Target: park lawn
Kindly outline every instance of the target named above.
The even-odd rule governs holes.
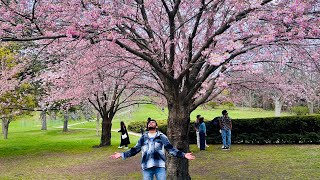
[[[223,107],[219,107],[217,108],[208,110],[208,109],[197,108],[196,110],[191,113],[191,121],[195,120],[196,119],[196,115],[200,114],[202,116],[207,120],[211,120],[215,117],[220,116],[222,116],[222,110],[226,109],[228,111],[228,115],[233,119],[255,118],[274,117],[274,111],[268,111],[258,108],[239,108],[227,109]],[[283,112],[282,111],[281,116],[291,116],[294,115],[287,112]]]
[[[41,130],[40,122],[29,121],[27,120],[23,122],[24,126],[21,128],[21,119],[11,122],[9,128],[8,139],[4,140],[1,133],[0,140],[0,157],[27,155],[33,154],[37,154],[47,152],[86,152],[93,149],[91,147],[100,143],[100,136],[96,136],[96,128],[91,128],[79,129],[72,126],[74,124],[79,125],[76,121],[70,124],[69,131],[67,132],[62,132],[62,121],[58,120],[54,121],[50,120],[48,124],[48,130],[45,131]],[[116,139],[115,142],[119,141],[120,137],[120,133],[112,133],[112,139]],[[134,142],[139,137],[132,137]],[[26,119],[26,117],[22,117],[22,119]]]
[[[119,134],[115,132],[112,133],[112,146],[101,148],[93,148],[93,146],[98,145],[100,137],[95,135],[95,129],[73,129],[72,125],[69,132],[64,132],[60,129],[51,128],[46,131],[42,131],[27,124],[24,128],[14,128],[19,126],[20,121],[14,121],[11,125],[12,130],[9,133],[9,139],[5,140],[0,135],[0,179],[125,179],[141,179],[140,160],[141,154],[127,160],[113,160],[108,157],[115,152],[120,152],[124,149],[117,149],[120,138]],[[212,145],[205,151],[199,151],[195,144],[190,146],[191,151],[196,156],[196,160],[190,162],[190,174],[193,179],[285,179],[317,179],[320,175],[320,145],[233,145],[231,151],[221,151],[221,145]],[[139,137],[131,135],[130,138],[131,142],[130,147],[134,146]]]
[[[124,149],[117,149],[120,137],[118,133],[112,133],[112,146],[101,148],[92,148],[99,143],[99,139],[92,130],[74,130],[70,128],[70,132],[64,133],[59,130],[51,130],[45,131],[35,130],[15,132],[11,134],[7,140],[0,139],[0,179],[121,179],[141,179],[140,160],[141,154],[127,160],[113,160],[108,157],[115,152],[120,152]],[[193,179],[292,179],[317,179],[320,175],[320,150],[319,145],[233,145],[231,151],[221,151],[221,145],[212,145],[205,151],[199,151],[196,145],[190,145],[191,150],[196,157],[196,160],[190,162],[190,174]],[[130,148],[136,143],[139,137],[135,136],[130,136],[131,140]]]
[[[118,132],[112,132],[112,146],[101,148],[92,148],[100,143],[100,137],[95,135],[96,121],[77,121],[71,120],[69,123],[69,132],[62,132],[62,120],[48,120],[48,131],[40,131],[41,123],[37,116],[26,116],[10,123],[8,140],[4,140],[2,134],[0,137],[0,179],[141,179],[140,160],[141,155],[125,160],[112,160],[108,157],[115,152],[120,152],[124,150],[118,148],[120,137]],[[196,160],[190,162],[190,174],[193,179],[312,179],[317,179],[320,175],[320,145],[233,145],[231,151],[221,151],[221,145],[212,145],[205,151],[199,151],[195,145],[189,146],[196,157]],[[167,114],[167,110],[162,111],[154,106],[146,105],[132,111],[131,115],[132,120],[127,119],[126,123],[133,121],[145,121],[147,117],[151,117],[155,119],[166,119]],[[250,114],[256,117],[267,117],[269,112],[259,111],[247,111],[234,109],[236,110],[229,110],[230,117],[238,113],[239,117]],[[220,114],[218,113],[223,109],[207,110],[198,109],[193,113],[200,114],[204,116],[213,117]],[[113,123],[113,129],[118,128],[120,120],[125,120],[125,113],[122,113],[122,118],[116,117]],[[139,137],[130,135],[131,144],[130,147],[134,146]],[[152,114],[157,114],[157,116],[152,116]]]
[[[40,113],[38,112],[34,112],[29,115],[24,115],[19,117],[15,120],[10,123],[9,126],[9,133],[12,132],[28,130],[37,130],[41,129],[41,122],[40,117],[39,119]],[[47,129],[62,129],[63,127],[63,121],[62,117],[57,117],[57,119],[55,120],[51,120],[48,115],[47,118]],[[87,121],[82,118],[83,119],[72,120],[71,118],[68,122],[68,126],[72,126],[82,124],[84,123],[87,124],[91,127],[94,128],[96,127],[92,125],[89,125],[90,123],[92,121]],[[0,128],[2,124],[0,122]],[[92,122],[93,120],[95,124],[95,122],[93,119]]]
[[[167,119],[167,110],[163,111],[162,113],[161,109],[154,105],[140,105],[139,107],[137,106],[131,109],[122,111],[117,113],[112,122],[112,129],[115,130],[119,130],[120,128],[120,122],[123,121],[127,125],[127,127],[130,122],[143,121],[147,121],[147,118],[150,117],[157,120],[162,120]],[[96,122],[94,121],[88,121],[90,122],[85,122],[73,125],[71,126],[74,128],[96,128]],[[100,121],[101,123],[101,118]]]
[[[220,145],[209,146],[208,151],[198,151],[195,146],[191,147],[197,157],[197,160],[190,162],[190,173],[193,179],[318,179],[320,176],[320,145],[233,145],[231,151],[222,151]]]

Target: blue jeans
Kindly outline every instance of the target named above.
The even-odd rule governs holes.
[[[143,170],[143,180],[153,180],[154,175],[155,175],[157,180],[166,180],[166,169],[162,167],[153,167],[151,168],[150,168]]]
[[[231,130],[227,130],[223,129],[221,130],[222,132],[221,131],[222,138],[222,142],[225,148],[226,147],[230,147],[231,145]]]
[[[203,132],[199,132],[200,140],[200,150],[205,150],[205,133]]]

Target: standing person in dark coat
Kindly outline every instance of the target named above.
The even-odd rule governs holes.
[[[204,118],[202,117],[200,117],[199,120],[199,129],[200,145],[200,150],[205,150],[205,146],[206,140],[205,141],[206,135],[206,126],[204,122]]]
[[[121,132],[121,142],[118,148],[122,148],[122,146],[125,146],[125,149],[128,149],[128,144],[130,144],[130,142],[127,130],[125,125],[123,121],[121,121],[120,123],[121,129],[117,132]]]
[[[200,140],[199,131],[199,127],[200,123],[199,125],[199,120],[201,116],[202,115],[197,115],[196,118],[194,125],[194,130],[196,131],[197,145],[199,149],[200,147]]]

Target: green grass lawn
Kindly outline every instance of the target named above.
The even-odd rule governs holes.
[[[70,128],[70,132],[64,133],[59,129],[56,129],[44,131],[36,130],[15,131],[9,134],[9,139],[6,140],[0,139],[0,179],[121,179],[141,179],[140,162],[141,154],[127,160],[113,160],[108,157],[115,152],[120,152],[124,150],[117,148],[120,138],[118,133],[112,133],[112,146],[101,148],[91,148],[99,143],[99,137],[95,136],[95,131],[86,129],[79,130]],[[196,157],[196,160],[190,162],[190,174],[193,179],[273,179],[316,179],[320,177],[320,145],[233,145],[231,151],[222,151],[220,145],[212,145],[205,151],[199,151],[195,145],[189,146]],[[130,136],[131,143],[130,148],[137,142],[138,137],[134,136]]]
[[[69,132],[62,132],[62,120],[48,120],[48,131],[40,131],[41,125],[38,114],[34,116],[24,116],[17,120],[10,123],[8,139],[4,140],[2,135],[0,135],[0,179],[125,179],[141,179],[140,160],[141,154],[127,160],[112,160],[108,157],[115,152],[120,152],[124,150],[117,149],[120,139],[119,133],[115,132],[112,133],[112,146],[101,148],[93,148],[93,146],[98,145],[100,141],[100,137],[95,134],[96,122],[76,121],[69,121]],[[190,174],[193,179],[300,179],[319,179],[320,175],[320,145],[233,145],[231,151],[221,151],[221,145],[212,145],[205,151],[199,151],[196,145],[191,145],[190,149],[196,157],[196,160],[190,162]],[[126,122],[146,120],[148,116],[158,120],[167,118],[167,109],[163,112],[155,106],[145,105],[133,110],[129,115],[125,111],[115,118],[113,129],[119,128],[119,122],[122,120]],[[272,116],[273,112],[257,111],[236,109],[228,111],[232,118],[255,117],[263,117]],[[203,115],[207,120],[219,115],[222,109],[206,110],[198,109],[192,115],[193,118],[197,113]],[[139,137],[131,135],[130,138],[131,142],[130,147],[135,145]]]
[[[274,116],[274,111],[268,111],[261,109],[255,108],[257,109],[243,108],[235,108],[233,109],[226,109],[228,111],[229,116],[233,119],[252,118],[275,117]],[[200,108],[196,109],[195,111],[191,113],[191,119],[194,120],[196,119],[196,115],[200,114],[202,116],[206,119],[208,120],[212,120],[213,118],[218,116],[222,116],[222,110],[223,110],[226,108],[220,107],[217,108],[209,110],[205,110]],[[286,112],[282,112],[281,115],[282,116],[291,116],[293,115]]]

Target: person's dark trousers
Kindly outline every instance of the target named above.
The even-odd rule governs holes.
[[[203,132],[199,132],[200,140],[200,150],[205,150],[205,133]]]

